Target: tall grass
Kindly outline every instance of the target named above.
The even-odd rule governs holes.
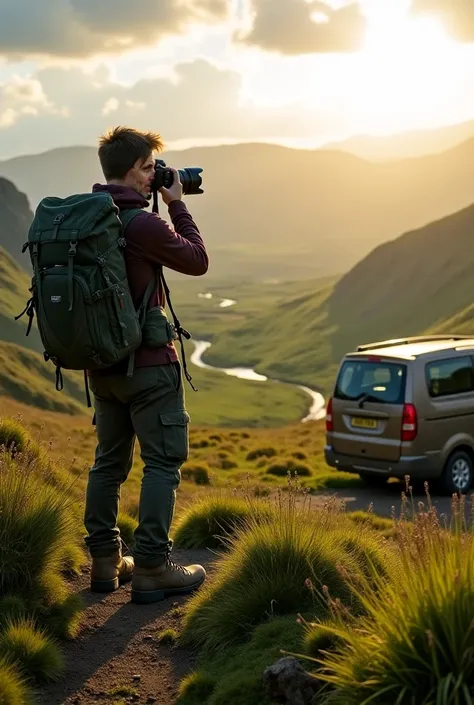
[[[335,611],[332,634],[340,637],[339,645],[315,659],[318,677],[326,685],[321,702],[337,705],[469,705],[473,702],[474,686],[474,538],[471,526],[464,521],[464,500],[453,499],[453,523],[449,527],[442,525],[434,508],[417,508],[411,526],[401,521],[397,526],[397,539],[391,547],[399,563],[399,575],[385,576],[377,573],[365,578],[349,581],[353,594],[363,607],[365,615],[357,619],[347,620]]]
[[[80,597],[71,593],[64,579],[63,574],[77,573],[83,554],[79,546],[78,519],[78,509],[62,472],[40,452],[33,459],[26,450],[12,454],[10,449],[4,447],[0,452],[0,623],[5,625],[9,619],[21,616],[35,617],[40,625],[59,636],[69,638],[74,636],[77,631],[82,602]]]
[[[60,569],[60,559],[68,544],[73,538],[72,530],[74,526],[70,509],[70,496],[43,482],[27,464],[13,460],[7,453],[1,453],[0,458],[0,595],[29,592],[44,571]]]
[[[303,502],[298,504],[298,494],[290,489],[288,493],[279,493],[277,499],[270,504],[272,511],[266,516],[250,516],[225,541],[229,550],[221,559],[212,582],[208,583],[186,604],[182,642],[195,644],[206,649],[217,649],[248,637],[256,626],[276,615],[295,614],[301,610],[310,609],[321,615],[325,615],[327,608],[324,594],[327,590],[357,611],[359,602],[349,588],[346,577],[340,570],[341,563],[348,573],[358,575],[368,571],[374,557],[382,567],[385,559],[381,538],[368,527],[359,528],[329,504],[321,511],[313,511],[303,495]],[[348,536],[359,542],[359,550],[355,551],[353,545],[345,547],[340,536],[340,525],[345,524]],[[309,585],[314,585],[317,589],[312,592]]]

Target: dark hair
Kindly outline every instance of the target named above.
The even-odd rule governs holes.
[[[124,178],[126,174],[133,166],[137,160],[141,158],[145,161],[154,151],[160,152],[164,145],[160,134],[152,132],[141,132],[133,128],[119,126],[112,129],[100,138],[98,154],[104,176],[107,180]]]

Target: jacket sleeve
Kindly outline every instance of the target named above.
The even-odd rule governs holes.
[[[160,264],[178,272],[189,275],[198,276],[205,274],[208,269],[209,260],[203,240],[192,217],[183,201],[172,201],[169,205],[169,212],[174,228],[170,227],[167,222],[155,213],[145,213],[136,219],[133,230],[133,239],[145,259],[154,264]]]

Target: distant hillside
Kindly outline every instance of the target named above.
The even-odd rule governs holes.
[[[377,161],[385,161],[395,159],[404,159],[442,152],[450,149],[474,136],[474,120],[440,128],[408,131],[394,134],[376,136],[372,135],[357,135],[342,141],[327,144],[324,148],[331,150],[338,149],[353,154],[362,158]]]
[[[26,404],[39,408],[73,414],[86,412],[84,391],[82,374],[67,370],[64,375],[64,390],[59,393],[55,388],[55,381],[54,368],[51,364],[47,365],[39,354],[14,344],[0,341],[0,396],[7,396]]]
[[[204,196],[189,196],[186,200],[202,232],[210,251],[209,276],[218,278],[239,275],[260,279],[270,277],[280,279],[311,278],[346,271],[378,245],[406,232],[465,207],[471,202],[474,177],[474,138],[444,153],[413,159],[376,164],[337,150],[298,150],[263,144],[246,144],[192,149],[163,155],[167,162],[176,166],[199,165],[203,167]],[[27,193],[33,208],[41,196],[89,190],[94,182],[102,179],[95,148],[90,146],[55,150],[38,155],[21,157],[0,163],[0,173],[13,180],[18,187]]]
[[[11,181],[0,177],[0,246],[2,246],[18,261],[23,261],[23,257],[21,251],[23,245],[27,237],[27,232],[33,217],[28,201],[27,196],[19,191]]]
[[[472,243],[474,228],[474,204],[465,209],[422,228],[405,234],[392,242],[380,246],[333,285],[295,298],[262,316],[217,337],[205,359],[212,364],[231,366],[239,364],[256,366],[257,371],[289,380],[312,384],[326,390],[332,382],[335,369],[344,353],[358,344],[386,338],[419,334],[426,332],[474,334],[474,250]]]
[[[28,316],[24,316],[16,322],[14,317],[23,311],[30,296],[29,288],[31,284],[31,278],[4,249],[0,246],[0,340],[12,342],[42,353],[43,347],[36,326],[33,326],[28,337],[25,335],[28,322]]]

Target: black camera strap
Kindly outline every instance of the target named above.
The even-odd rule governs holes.
[[[159,277],[161,280],[165,294],[166,299],[180,343],[183,363],[183,370],[186,378],[191,387],[194,391],[198,391],[194,386],[192,382],[192,378],[188,371],[184,346],[182,338],[184,337],[189,340],[191,338],[191,334],[187,330],[182,327],[180,322],[175,313],[171,301],[170,291],[163,274],[163,268],[160,264],[159,269]],[[158,193],[155,189],[153,192],[153,203],[152,212],[159,214],[158,203]]]

